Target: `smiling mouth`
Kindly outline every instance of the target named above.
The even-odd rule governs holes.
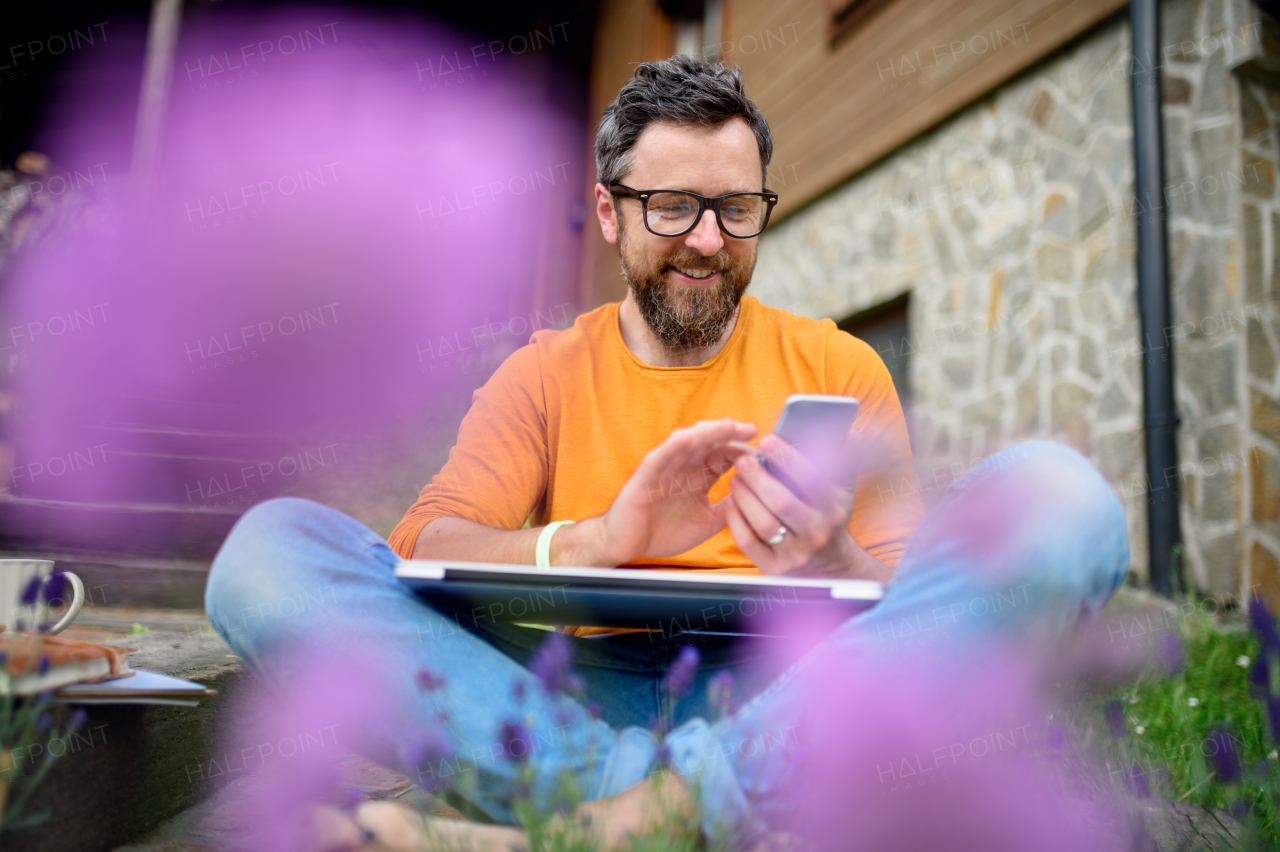
[[[696,279],[705,279],[716,273],[717,270],[705,269],[700,269],[677,267],[673,266],[672,268],[684,275]]]

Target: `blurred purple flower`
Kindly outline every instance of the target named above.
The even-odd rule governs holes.
[[[708,704],[721,716],[731,715],[732,710],[732,697],[734,689],[734,678],[728,670],[722,670],[715,673],[710,679],[707,686]]]
[[[1175,674],[1181,671],[1183,667],[1183,653],[1181,640],[1176,634],[1166,633],[1160,639],[1160,654],[1163,667],[1166,673]]]
[[[893,850],[972,849],[1005,852],[1035,848],[1041,852],[1064,852],[1117,846],[1112,827],[1122,824],[1115,802],[1083,793],[1091,784],[1062,781],[1063,768],[1037,758],[1025,731],[1039,726],[1018,727],[1020,720],[1044,719],[1047,713],[1041,694],[1047,661],[988,646],[968,652],[952,648],[887,655],[855,655],[824,650],[807,658],[798,673],[793,711],[769,725],[786,730],[803,728],[803,736],[773,734],[773,745],[764,750],[769,731],[747,732],[755,746],[737,753],[738,772],[770,772],[769,783],[786,801],[772,830],[795,833],[802,847],[819,852],[843,852],[856,836],[859,848]],[[876,699],[867,700],[871,683]]]
[[[1280,635],[1277,631],[1275,618],[1261,598],[1255,595],[1251,597],[1249,604],[1249,614],[1251,626],[1257,637],[1264,656],[1268,654],[1280,654]]]
[[[1240,766],[1234,743],[1234,738],[1229,729],[1218,727],[1210,732],[1209,739],[1215,747],[1210,755],[1210,760],[1219,779],[1226,783],[1232,783],[1240,779]]]
[[[1127,729],[1123,707],[1119,701],[1112,699],[1106,706],[1105,712],[1106,720],[1111,732],[1112,736],[1116,738],[1124,738],[1127,734]]]
[[[1267,695],[1265,700],[1268,716],[1270,723],[1273,737],[1280,741],[1280,698],[1271,695]]]
[[[43,581],[42,576],[36,575],[31,578],[20,595],[20,604],[25,605],[33,605],[37,602]]]
[[[446,775],[446,768],[443,763],[454,757],[455,751],[453,744],[441,725],[430,725],[417,731],[403,747],[403,759],[405,764],[413,769],[416,775],[418,785],[429,793],[434,793],[441,783],[441,777]]]
[[[1062,726],[1054,725],[1048,728],[1046,732],[1046,741],[1050,748],[1056,751],[1061,751],[1064,745],[1064,732]]]
[[[572,650],[568,637],[560,633],[551,633],[535,653],[529,665],[529,669],[538,679],[549,694],[563,693],[572,696],[580,696],[585,690],[584,681],[572,671]]]
[[[1149,798],[1150,794],[1145,774],[1136,763],[1131,766],[1130,780],[1136,795],[1142,798]]]
[[[1254,662],[1250,668],[1249,677],[1250,683],[1255,687],[1260,687],[1265,689],[1269,683],[1269,662],[1267,654],[1263,653]]]
[[[76,707],[73,711],[70,717],[69,723],[71,730],[78,730],[83,727],[87,719],[87,712],[81,707]]]
[[[681,647],[674,662],[670,666],[664,678],[663,682],[665,693],[673,700],[678,700],[686,694],[692,685],[697,673],[701,660],[701,655],[697,648],[691,645],[686,645]]]
[[[503,759],[515,763],[523,763],[528,761],[532,747],[532,734],[523,722],[516,720],[510,720],[503,723],[499,733],[499,739],[503,749]]]
[[[424,667],[419,669],[416,675],[416,684],[421,691],[427,693],[444,689],[446,682],[443,676],[438,675]]]
[[[49,713],[45,712],[38,715],[36,728],[42,733],[49,731],[52,726],[52,719]]]
[[[61,569],[55,569],[50,575],[44,586],[44,597],[46,601],[63,601],[67,588],[69,584],[66,578],[66,572]]]
[[[50,666],[50,661],[48,655],[41,655],[38,666],[38,672],[42,675],[46,674]]]

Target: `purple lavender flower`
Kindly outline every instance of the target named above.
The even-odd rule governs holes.
[[[1114,699],[1107,703],[1105,712],[1106,720],[1112,735],[1117,738],[1124,738],[1127,734],[1127,728],[1124,715],[1123,707],[1119,701]]]
[[[56,569],[50,573],[47,581],[44,586],[44,596],[46,601],[63,601],[67,589],[68,583],[65,570],[60,569]]]
[[[78,730],[83,727],[87,719],[87,712],[81,707],[76,707],[73,711],[70,718],[69,723],[72,730]]]
[[[42,675],[46,674],[50,666],[50,661],[48,655],[41,655],[38,666],[38,672]]]
[[[1209,740],[1216,746],[1210,756],[1210,760],[1219,779],[1225,783],[1232,783],[1238,780],[1240,776],[1240,766],[1234,743],[1234,738],[1228,729],[1219,727],[1214,729],[1210,733]]]
[[[522,763],[528,761],[532,746],[532,735],[523,722],[516,720],[510,720],[503,723],[498,736],[503,749],[503,758],[514,763]]]
[[[675,661],[671,665],[664,677],[663,683],[666,694],[673,700],[678,700],[686,694],[692,685],[701,661],[700,652],[693,645],[684,645],[680,650]]]
[[[708,696],[708,704],[721,716],[729,715],[732,711],[732,696],[734,689],[734,680],[732,674],[726,670],[722,670],[715,673],[708,682],[707,690]]]
[[[424,667],[419,669],[415,678],[417,686],[422,692],[427,693],[444,689],[446,682],[444,678]]]
[[[446,774],[443,763],[453,757],[455,753],[452,743],[442,727],[432,725],[415,732],[403,749],[404,762],[415,770],[419,786],[429,793],[434,793],[441,782],[440,777]]]
[[[1142,798],[1149,798],[1150,794],[1145,775],[1141,768],[1136,763],[1131,766],[1130,780],[1136,794]]]
[[[562,693],[573,696],[581,695],[585,689],[584,680],[572,672],[572,649],[567,637],[560,633],[552,633],[535,653],[529,665],[529,669],[539,680],[546,691],[550,694]]]
[[[1249,614],[1251,626],[1256,634],[1264,657],[1269,653],[1280,653],[1280,634],[1277,630],[1275,617],[1271,613],[1262,599],[1256,595],[1250,598],[1249,607]]]
[[[1162,663],[1167,674],[1175,674],[1181,671],[1183,667],[1183,654],[1181,642],[1178,636],[1172,633],[1166,633],[1161,637],[1159,649]]]
[[[20,604],[25,605],[33,605],[37,602],[39,594],[43,581],[42,576],[36,575],[31,578],[20,595]]]
[[[1253,686],[1264,688],[1268,686],[1269,682],[1269,664],[1267,656],[1265,652],[1258,657],[1250,668],[1249,677],[1249,681]]]

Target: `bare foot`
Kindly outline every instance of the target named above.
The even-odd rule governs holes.
[[[680,836],[696,837],[698,828],[694,820],[696,813],[695,804],[687,786],[680,775],[662,770],[612,798],[583,803],[576,809],[574,819],[578,825],[590,831],[599,840],[602,852],[630,849],[632,839],[660,832],[674,832]]]
[[[313,820],[313,845],[324,852],[441,852],[523,852],[529,847],[525,833],[511,827],[480,824],[450,819],[423,817],[407,807],[387,802],[368,802],[358,807],[354,814],[333,808],[317,808]]]
[[[318,808],[313,819],[314,847],[325,852],[394,852],[524,852],[529,848],[528,834],[515,828],[422,816],[404,806],[386,802],[366,802],[352,814],[332,808]],[[572,816],[553,819],[546,833],[570,837],[586,834],[598,841],[601,852],[621,852],[630,848],[635,838],[660,833],[696,838],[695,804],[683,779],[665,770],[611,798],[581,804]]]

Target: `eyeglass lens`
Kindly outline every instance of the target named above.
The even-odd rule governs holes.
[[[699,202],[695,196],[680,192],[663,191],[652,193],[647,202],[647,225],[653,232],[663,235],[678,235],[690,228],[699,210]],[[730,235],[742,237],[752,236],[761,231],[765,207],[764,199],[757,195],[735,195],[725,198],[721,205],[720,218],[723,226]],[[708,215],[714,215],[714,211],[708,210]]]

